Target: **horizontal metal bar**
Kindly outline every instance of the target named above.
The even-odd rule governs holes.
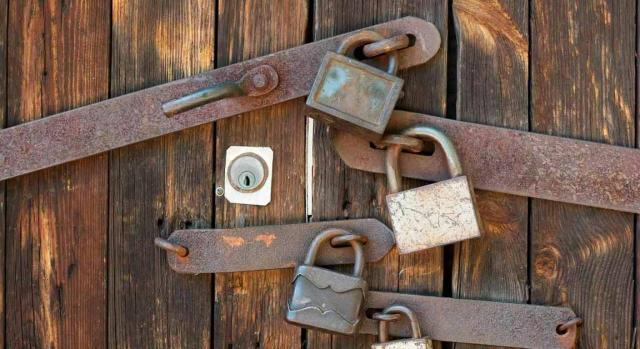
[[[81,158],[242,113],[291,100],[308,94],[321,61],[326,52],[335,50],[348,34],[338,36],[228,66],[184,79],[154,87],[9,128],[0,131],[0,180],[6,179]],[[227,81],[237,81],[248,71],[260,65],[270,65],[278,74],[278,86],[266,95],[258,97],[247,96],[228,98],[201,106],[170,117],[166,116],[162,109],[163,104],[216,84]],[[436,54],[440,45],[440,36],[434,25],[418,18],[407,17],[367,28],[388,37],[409,33],[416,37],[415,45],[398,52],[400,68],[407,68],[424,63]]]
[[[203,273],[232,272],[290,268],[303,261],[313,238],[322,231],[329,228],[341,228],[354,234],[366,236],[368,240],[364,245],[366,260],[370,262],[379,260],[389,252],[394,244],[393,234],[387,226],[374,219],[357,219],[340,221],[252,227],[229,229],[189,230],[180,230],[173,232],[167,240],[172,244],[181,246],[189,250],[185,258],[173,253],[167,253],[168,263],[173,270],[180,273]],[[321,250],[317,261],[319,265],[353,264],[354,258],[351,247],[327,248]]]
[[[526,132],[451,120],[422,114],[400,111],[395,111],[387,129],[387,133],[396,133],[410,126],[422,124],[435,127],[443,131],[454,143],[462,162],[464,173],[471,178],[475,188],[518,195],[629,212],[640,213],[640,150],[636,149]],[[385,173],[385,151],[372,148],[369,142],[337,130],[333,132],[332,141],[338,153],[347,166],[360,170],[378,173]],[[437,149],[432,156],[403,153],[400,159],[400,171],[403,176],[432,181],[438,181],[448,178],[447,164],[442,152]]]
[[[423,336],[442,341],[523,348],[573,348],[577,332],[575,326],[571,327],[563,334],[557,333],[557,327],[576,317],[575,313],[569,308],[459,299],[370,291],[367,300],[367,308],[379,310],[393,304],[405,305],[415,312],[419,320]],[[411,328],[407,319],[389,324],[390,335],[408,338],[411,334]],[[378,334],[378,323],[372,319],[366,318],[362,326],[360,333]]]

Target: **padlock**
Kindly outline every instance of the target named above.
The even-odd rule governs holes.
[[[400,176],[398,160],[400,153],[397,146],[388,148],[386,169],[392,193],[386,196],[386,200],[397,245],[399,252],[403,254],[452,243],[481,236],[483,229],[475,200],[475,194],[470,179],[462,174],[462,167],[455,147],[450,139],[439,130],[428,126],[414,126],[402,131],[403,136],[414,137],[433,141],[439,145],[445,155],[451,178],[446,180],[405,191],[393,193],[394,190],[399,190]]]
[[[422,336],[417,317],[413,311],[407,307],[402,305],[393,305],[384,309],[382,313],[374,314],[373,318],[379,320],[379,335],[378,339],[380,343],[376,343],[372,345],[372,349],[432,349],[433,347],[431,339]],[[389,322],[398,319],[388,315],[397,315],[395,314],[404,315],[410,320],[412,334],[412,338],[389,341],[388,326]]]
[[[331,126],[335,126],[373,141],[379,140],[382,136],[401,92],[404,81],[395,75],[398,67],[398,55],[395,50],[388,54],[388,64],[386,72],[345,55],[360,45],[383,40],[384,36],[372,31],[361,31],[346,38],[339,47],[336,53],[328,52],[323,59],[305,104],[322,112],[308,114],[313,117],[320,119]]]
[[[347,231],[340,229],[328,229],[316,236],[311,244],[303,264],[296,267],[293,283],[293,292],[288,305],[286,320],[291,323],[304,327],[342,334],[352,335],[357,333],[361,323],[364,300],[368,290],[367,282],[361,277],[364,266],[364,250],[361,242],[363,237],[351,234]],[[347,275],[323,268],[314,265],[321,244],[333,239],[334,243],[339,240],[340,244],[349,243],[355,252],[355,260],[353,270],[353,275]]]

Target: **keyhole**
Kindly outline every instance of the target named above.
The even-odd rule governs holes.
[[[257,182],[255,174],[249,171],[245,171],[240,174],[238,178],[238,182],[241,188],[247,190],[253,189],[255,186]]]

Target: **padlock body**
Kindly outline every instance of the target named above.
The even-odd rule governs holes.
[[[361,322],[364,301],[367,290],[367,283],[362,278],[338,273],[334,271],[314,266],[301,265],[296,268],[293,283],[293,292],[288,305],[286,320],[291,323],[304,327],[341,334],[352,335],[357,333]]]
[[[331,125],[359,135],[370,140],[379,140],[383,134],[402,89],[403,80],[397,76],[389,74],[377,68],[340,54],[329,52],[324,57],[313,85],[308,96],[307,105],[324,113],[310,114],[310,116],[319,118]]]
[[[467,176],[461,176],[435,183],[410,190],[388,195],[386,199],[399,253],[408,253],[479,237],[482,235],[482,224],[478,212],[472,185]]]
[[[425,338],[420,338],[418,339],[404,339],[391,341],[383,343],[377,343],[372,345],[371,349],[433,349],[433,347],[431,339]]]

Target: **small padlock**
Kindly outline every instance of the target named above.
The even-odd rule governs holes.
[[[370,140],[379,140],[382,136],[401,92],[404,81],[395,75],[398,67],[398,55],[396,51],[388,53],[388,63],[387,72],[346,56],[349,51],[360,45],[383,40],[383,36],[373,31],[361,31],[346,38],[339,47],[336,53],[328,52],[323,59],[306,102],[308,106],[318,110],[323,113],[309,113],[312,117],[320,119],[332,126],[338,127],[359,135]]]
[[[482,236],[482,223],[477,208],[473,187],[468,177],[462,175],[462,167],[455,147],[449,138],[439,130],[426,126],[413,126],[403,131],[402,135],[412,137],[423,138],[435,141],[445,153],[450,174],[452,178],[413,189],[387,195],[386,200],[399,253],[408,253]],[[400,153],[397,146],[387,149],[387,174],[392,192],[398,189],[401,182],[398,165],[398,158]]]
[[[364,300],[368,289],[366,281],[361,277],[364,266],[364,254],[361,236],[351,234],[343,229],[329,229],[316,236],[310,246],[303,265],[297,266],[293,281],[293,292],[288,305],[286,320],[291,323],[301,326],[342,334],[352,335],[357,333],[361,323]],[[321,244],[335,238],[340,241],[340,244],[349,243],[355,252],[353,275],[347,275],[313,265]]]
[[[431,339],[422,336],[417,317],[413,311],[407,307],[402,305],[393,305],[384,309],[382,313],[374,314],[373,318],[379,320],[379,335],[378,339],[380,343],[376,343],[372,345],[372,349],[432,349],[433,347]],[[388,326],[389,322],[398,318],[390,317],[389,315],[397,315],[405,315],[410,321],[412,333],[412,338],[389,341]]]

